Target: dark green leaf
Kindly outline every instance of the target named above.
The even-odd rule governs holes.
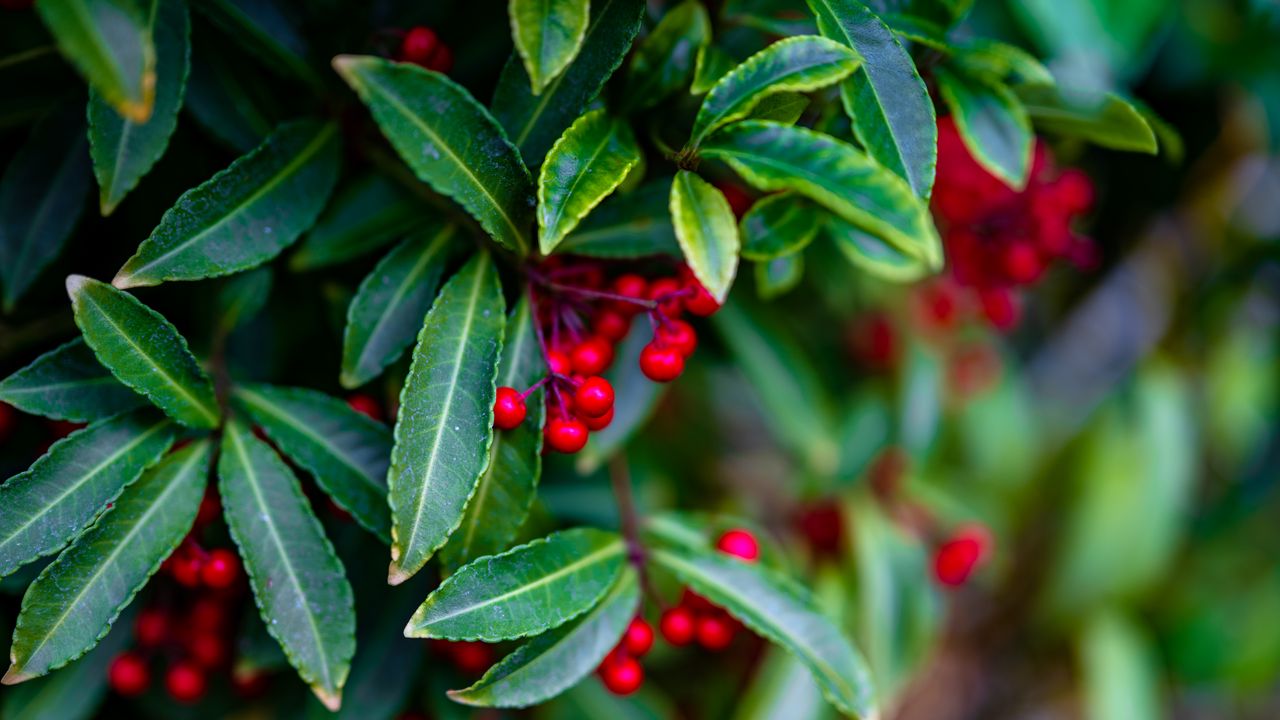
[[[323,87],[323,83],[307,61],[308,50],[305,36],[295,20],[287,14],[289,6],[260,0],[201,0],[196,6],[207,17],[224,30],[227,37],[237,43],[271,69],[286,69],[288,73],[318,89]]]
[[[761,299],[769,300],[785,294],[795,288],[803,278],[804,264],[804,256],[800,253],[793,254],[755,263],[754,268],[758,294]]]
[[[339,263],[360,256],[394,241],[421,225],[431,213],[401,184],[381,174],[368,173],[343,186],[290,258],[289,265],[293,270],[310,270]]]
[[[797,122],[809,105],[809,97],[805,94],[793,92],[780,92],[765,97],[756,103],[745,118],[751,119],[770,120],[786,124],[793,124]]]
[[[685,259],[696,278],[717,301],[723,303],[733,282],[737,267],[739,245],[738,228],[731,208],[720,190],[690,171],[680,170],[673,180],[670,199],[670,210],[676,235]]]
[[[42,19],[55,38],[61,51],[96,90],[123,116],[134,122],[146,122],[152,113],[156,83],[155,66],[156,58],[146,17],[134,0],[42,0],[36,7]]]
[[[85,422],[100,419],[145,405],[146,399],[122,384],[104,367],[80,338],[44,354],[27,366],[0,382],[0,400],[26,412],[55,419]]]
[[[183,106],[202,128],[227,147],[239,154],[245,153],[257,146],[269,135],[285,112],[285,102],[277,96],[268,75],[263,74],[244,57],[234,54],[212,52],[205,54],[200,46],[193,54]]]
[[[710,38],[710,21],[705,8],[698,0],[685,0],[681,4],[669,9],[658,24],[636,48],[627,73],[627,107],[638,110],[653,106],[690,82],[699,49],[708,43]]]
[[[260,267],[231,277],[224,282],[217,295],[217,322],[221,333],[227,333],[256,316],[266,304],[269,298],[273,282],[273,275],[270,267]]]
[[[824,232],[852,264],[880,278],[895,282],[911,282],[931,274],[931,269],[921,258],[905,253],[837,216],[827,216],[822,224]]]
[[[605,201],[569,234],[559,246],[560,252],[607,258],[631,258],[652,255],[665,254],[678,257],[681,252],[669,214],[670,178],[660,178],[644,185],[629,193],[616,195]]]
[[[785,192],[765,197],[753,204],[740,222],[742,245],[741,254],[743,258],[758,261],[765,261],[796,253],[808,245],[817,234],[823,213],[813,201],[795,193]]]
[[[940,93],[951,113],[965,145],[973,157],[987,170],[1015,189],[1023,188],[1029,174],[1032,156],[1033,134],[1027,112],[1016,96],[1004,85],[984,77],[967,75],[937,67],[935,73]]]
[[[578,53],[582,45],[589,19],[589,4],[587,0],[510,0],[509,11],[514,43],[529,76],[534,94],[540,94],[549,82],[559,75]]]
[[[1158,150],[1157,138],[1151,126],[1140,110],[1115,93],[1076,92],[1051,84],[1017,85],[1014,90],[1031,120],[1039,128],[1053,133],[1082,138],[1098,145],[1114,149],[1155,154]]]
[[[736,66],[734,58],[714,44],[709,43],[699,47],[696,58],[694,74],[689,91],[695,95],[706,93],[726,74]]]
[[[540,249],[543,254],[550,254],[567,234],[602,200],[616,189],[641,159],[640,150],[629,126],[622,120],[608,115],[604,109],[587,112],[571,126],[552,148],[540,170],[538,184],[538,221],[540,232]]]

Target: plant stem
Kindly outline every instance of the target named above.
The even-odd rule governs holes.
[[[638,572],[642,589],[656,606],[664,607],[660,597],[652,585],[647,573],[647,555],[639,534],[640,521],[635,505],[632,491],[630,475],[625,453],[617,452],[608,462],[609,475],[620,518],[621,529],[628,546],[628,559]]]

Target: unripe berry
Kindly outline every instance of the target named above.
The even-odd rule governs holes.
[[[167,640],[169,632],[169,619],[167,613],[159,609],[153,608],[147,608],[140,611],[135,622],[135,637],[139,645],[145,647],[155,647],[163,643]]]
[[[748,562],[753,562],[759,558],[759,548],[758,543],[754,535],[745,529],[732,529],[722,534],[717,543],[717,549],[726,554],[740,558]]]
[[[659,623],[659,630],[665,640],[673,646],[684,646],[693,641],[696,635],[696,618],[691,610],[683,606],[677,606],[662,612]]]
[[[651,342],[642,350],[639,360],[640,367],[644,375],[655,382],[669,382],[679,377],[684,368],[684,356],[674,348],[661,345],[656,342]]]
[[[589,431],[594,432],[605,429],[614,420],[614,408],[610,407],[606,413],[598,417],[584,417],[578,416]]]
[[[202,583],[206,586],[215,589],[224,589],[229,587],[235,582],[239,575],[239,560],[235,553],[226,549],[219,548],[211,551],[201,568],[200,574]]]
[[[650,651],[654,641],[654,633],[652,628],[642,617],[635,617],[630,623],[623,636],[621,647],[629,654],[634,657],[642,657]]]
[[[941,584],[952,587],[963,585],[988,552],[991,543],[990,536],[986,529],[976,524],[960,528],[952,537],[941,544],[937,549],[934,560],[935,576]]]
[[[658,303],[658,309],[664,315],[671,318],[678,316],[683,309],[682,299],[679,294],[682,288],[680,282],[673,278],[660,278],[650,285],[647,298]]]
[[[517,427],[525,420],[527,413],[526,402],[514,388],[504,386],[497,388],[494,410],[494,427],[503,430],[511,430]]]
[[[710,613],[700,616],[697,621],[696,636],[700,645],[709,650],[718,651],[725,649],[730,645],[736,633],[736,625],[725,613]]]
[[[204,671],[192,662],[182,661],[172,665],[165,677],[166,688],[173,699],[183,703],[193,703],[202,698],[206,691],[207,681]]]
[[[127,697],[136,697],[145,692],[150,683],[150,672],[146,662],[140,655],[132,652],[124,652],[113,659],[108,669],[108,682],[115,693]]]
[[[644,674],[642,666],[635,658],[624,656],[607,659],[599,668],[599,672],[602,682],[609,691],[616,695],[625,696],[635,692],[643,684]]]
[[[424,66],[428,64],[439,43],[437,35],[431,28],[417,26],[410,29],[403,38],[400,49],[400,60]]]
[[[692,279],[685,285],[693,291],[684,298],[684,307],[690,314],[700,317],[707,317],[717,312],[722,305],[696,280]]]
[[[697,333],[689,323],[676,319],[659,325],[655,333],[655,341],[667,346],[674,348],[686,357],[690,356],[697,347]]]
[[[589,432],[585,425],[577,419],[556,418],[547,423],[545,434],[545,440],[548,447],[558,452],[570,454],[580,451],[585,445],[589,436]]]
[[[615,343],[625,338],[630,329],[631,322],[628,316],[614,309],[605,308],[599,311],[594,319],[593,328],[595,334]]]
[[[573,348],[571,359],[572,371],[585,376],[600,375],[612,364],[614,357],[613,346],[605,339],[598,337],[588,337]]]
[[[348,405],[355,411],[365,415],[370,418],[378,421],[382,421],[382,411],[379,402],[371,396],[366,394],[353,394],[347,398]]]
[[[569,356],[559,350],[550,350],[547,354],[547,362],[549,372],[556,375],[569,375],[572,371],[572,365]]]
[[[601,417],[613,409],[615,398],[614,390],[611,385],[605,378],[596,376],[588,378],[581,383],[574,394],[574,412],[581,419]]]

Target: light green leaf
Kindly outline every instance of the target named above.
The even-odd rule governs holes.
[[[767,261],[798,252],[808,245],[818,232],[823,214],[813,201],[793,192],[784,192],[765,197],[753,204],[740,222],[742,245],[741,254],[743,258],[756,261]]]
[[[726,74],[736,66],[734,58],[714,44],[708,43],[698,48],[695,64],[694,74],[690,89],[690,94],[697,95],[706,93]]]
[[[533,92],[536,96],[571,63],[581,48],[588,24],[589,14],[589,0],[509,0],[509,15],[514,43],[529,76]]]
[[[220,493],[230,533],[240,551],[264,624],[284,650],[291,664],[327,708],[336,712],[355,648],[353,595],[342,566],[306,500],[298,480],[273,451],[237,421],[231,421],[224,430],[218,468]]]
[[[559,626],[594,607],[620,575],[626,563],[626,543],[614,533],[588,528],[578,528],[557,532],[498,555],[479,558],[447,578],[420,606],[405,628],[405,636],[457,640],[500,641],[535,635]]]
[[[156,81],[155,69],[156,57],[146,17],[134,0],[42,0],[35,7],[57,42],[60,50],[93,87],[123,116],[134,122],[145,123],[152,114]]]
[[[755,263],[754,268],[758,296],[764,300],[770,300],[785,294],[795,288],[803,278],[804,268],[804,256],[800,253],[793,254]]]
[[[627,566],[605,597],[588,613],[572,624],[529,641],[488,670],[482,678],[466,689],[449,691],[449,697],[458,702],[473,706],[510,708],[527,707],[552,698],[578,683],[596,669],[620,639],[637,611],[640,599],[636,571]]]
[[[0,400],[25,412],[55,419],[86,422],[104,418],[145,405],[147,400],[122,384],[104,367],[81,339],[76,339],[42,355],[29,365],[0,382]]]
[[[388,482],[392,524],[390,584],[399,584],[416,573],[460,524],[465,508],[489,462],[497,370],[505,325],[504,302],[497,272],[489,255],[481,251],[445,285],[422,326],[401,396]]]
[[[239,385],[234,392],[239,405],[285,455],[314,476],[319,486],[341,507],[348,512],[364,527],[385,542],[389,542],[390,518],[386,503],[386,474],[392,442],[390,433],[385,426],[353,410],[344,402],[317,391],[300,388],[286,388],[267,385]]]
[[[627,74],[626,101],[629,108],[639,110],[654,106],[690,81],[699,49],[708,43],[710,38],[710,21],[705,7],[697,0],[686,0],[682,3],[668,10],[657,25],[635,49]]]
[[[100,190],[101,215],[108,216],[165,152],[182,105],[189,65],[189,18],[185,0],[151,0],[143,5],[147,8],[147,33],[155,43],[157,81],[153,113],[146,122],[134,122],[121,116],[96,92],[91,93],[88,108],[90,154]]]
[[[822,224],[822,230],[852,264],[884,280],[903,283],[915,281],[932,273],[932,269],[919,257],[904,252],[837,216],[827,215]]]
[[[446,267],[459,250],[457,225],[431,225],[407,239],[384,257],[361,284],[348,309],[344,336],[342,366],[340,380],[343,387],[354,388],[369,382],[395,361],[412,342],[436,294]]]
[[[1024,187],[1030,171],[1034,138],[1030,120],[1021,102],[1006,86],[987,78],[962,74],[939,67],[935,72],[939,91],[954,118],[964,144],[979,164],[1015,190]]]
[[[71,540],[168,448],[174,437],[174,425],[153,410],[148,408],[96,423],[57,442],[25,472],[11,478],[0,487],[0,504],[5,510],[0,516],[0,578],[33,560],[59,550]]]
[[[443,75],[411,64],[400,64],[369,56],[342,55],[334,59],[333,67],[360,96],[393,146],[421,180],[460,203],[497,242],[522,255],[529,250],[528,234],[535,203],[532,180],[517,151],[495,119],[467,91]]]
[[[292,270],[310,270],[340,263],[358,257],[390,243],[416,228],[432,215],[432,210],[423,206],[403,185],[381,174],[367,173],[340,188],[332,201],[301,242],[288,262]]]
[[[211,429],[217,426],[221,415],[211,381],[189,350],[186,341],[165,318],[130,295],[104,283],[80,275],[72,275],[67,278],[67,289],[72,301],[76,321],[87,343],[101,362],[123,383],[146,397],[176,420],[192,427]]]
[[[591,210],[620,185],[640,159],[640,150],[629,126],[625,121],[608,115],[603,108],[586,113],[578,119],[553,146],[540,170],[538,184],[538,221],[540,232],[540,249],[543,254],[550,254],[560,242]]]
[[[252,270],[240,273],[225,280],[219,289],[216,300],[218,330],[223,333],[228,333],[257,315],[268,302],[273,283],[273,274],[270,267],[259,267]]]
[[[629,193],[614,195],[604,202],[570,233],[559,245],[560,252],[605,258],[631,258],[662,254],[678,257],[681,251],[675,236],[669,213],[670,178],[660,178],[644,185]]]
[[[838,627],[818,611],[803,589],[788,579],[757,565],[749,564],[713,551],[657,549],[652,555],[654,563],[670,571],[693,590],[724,609],[759,635],[785,648],[804,663],[822,688],[824,696],[841,712],[864,718],[873,717],[876,711],[869,674],[863,660]]]
[[[1172,715],[1164,702],[1164,671],[1157,646],[1150,634],[1137,620],[1116,609],[1108,609],[1094,614],[1085,621],[1075,641],[1082,687],[1082,704],[1090,720],[1157,720]]]
[[[231,274],[265,263],[290,245],[316,220],[336,182],[341,161],[340,137],[336,125],[309,121],[299,121],[282,126],[261,144],[201,185],[184,193],[162,218],[159,225],[118,272],[112,283],[121,289],[176,280],[194,280]]]
[[[690,171],[680,170],[673,180],[670,198],[670,210],[677,238],[685,259],[696,278],[718,302],[723,303],[733,282],[737,267],[739,243],[737,224],[728,202],[717,188]]]
[[[745,118],[751,119],[770,120],[786,124],[795,124],[800,118],[809,105],[809,97],[805,94],[793,92],[780,92],[765,97],[756,103]]]
[[[97,521],[35,579],[24,596],[10,652],[12,664],[2,682],[9,685],[48,673],[83,655],[104,637],[119,614],[190,530],[203,496],[211,446],[205,440],[175,452],[132,484]]]
[[[838,82],[859,67],[858,55],[839,43],[818,36],[798,36],[775,42],[746,60],[721,78],[706,96],[699,110],[692,129],[690,145],[696,148],[706,136],[719,127],[747,116],[758,102],[769,95],[780,92],[805,92]]]
[[[1037,127],[1052,133],[1081,138],[1107,148],[1153,154],[1158,153],[1158,143],[1155,133],[1141,110],[1114,93],[1075,92],[1052,84],[1028,84],[1015,86],[1014,90],[1031,120]]]

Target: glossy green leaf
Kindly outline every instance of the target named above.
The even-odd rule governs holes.
[[[853,123],[854,132],[862,145],[874,159],[908,181],[917,196],[928,197],[932,189],[936,160],[936,121],[932,101],[910,55],[883,21],[858,0],[807,0],[822,34],[855,50],[864,62],[841,87],[842,99]]]
[[[249,429],[234,420],[224,430],[218,468],[220,493],[230,534],[240,550],[258,608],[269,632],[280,644],[294,668],[329,710],[337,710],[355,647],[353,595],[342,566],[307,501],[296,477],[267,444],[253,437]]]
[[[595,670],[620,639],[637,611],[640,599],[637,575],[633,568],[627,566],[605,597],[588,613],[572,624],[529,641],[488,670],[482,678],[466,689],[450,691],[449,698],[467,705],[510,708],[527,707],[552,698],[576,684]]]
[[[1031,120],[1037,127],[1052,133],[1081,138],[1107,148],[1156,154],[1159,148],[1155,133],[1141,110],[1115,93],[1098,94],[1086,92],[1073,94],[1070,90],[1051,84],[1028,84],[1015,86],[1014,90]]]
[[[692,129],[690,145],[696,147],[706,136],[719,127],[747,116],[756,104],[769,95],[780,92],[804,92],[814,90],[840,81],[858,68],[860,59],[856,53],[835,41],[815,36],[798,36],[775,42],[746,60],[721,78],[706,96],[699,110]]]
[[[146,15],[134,0],[42,0],[36,7],[43,21],[53,35],[62,53],[88,81],[93,88],[123,116],[134,122],[146,122],[152,113],[156,86],[155,53]]]
[[[0,715],[7,720],[46,720],[51,717],[60,720],[86,720],[94,716],[108,691],[108,668],[114,658],[134,642],[133,623],[122,618],[92,652],[54,674],[6,689],[0,702]]]
[[[938,67],[936,73],[939,92],[950,111],[966,147],[980,165],[1011,187],[1019,189],[1025,185],[1031,166],[1033,138],[1031,123],[1025,108],[1009,88],[988,78],[963,74]]]
[[[509,0],[509,12],[513,41],[528,74],[534,94],[539,95],[549,82],[561,73],[575,57],[581,48],[589,20],[589,0]]]
[[[678,257],[681,252],[669,214],[670,178],[661,178],[650,182],[628,193],[614,195],[600,205],[559,244],[560,252],[605,258],[629,258],[665,254]]]
[[[696,95],[706,93],[726,74],[736,66],[734,58],[714,44],[709,43],[699,47],[696,57],[694,73],[690,88],[690,93]]]
[[[405,628],[405,636],[457,640],[499,641],[534,635],[559,626],[594,607],[620,575],[626,563],[626,543],[614,533],[588,528],[560,531],[498,555],[479,558],[447,578],[420,606]]]
[[[447,567],[457,568],[480,556],[498,553],[509,546],[527,517],[535,496],[541,470],[542,433],[545,411],[544,393],[540,390],[526,398],[528,416],[517,428],[494,432],[489,462],[466,509],[462,522],[441,551],[441,557]],[[545,374],[545,366],[537,340],[529,298],[525,295],[517,304],[506,323],[505,339],[498,368],[497,385],[523,390],[535,384]]]
[[[724,609],[759,635],[785,648],[803,662],[816,679],[826,698],[842,712],[864,718],[873,717],[876,711],[869,674],[864,661],[839,629],[817,609],[802,588],[788,579],[758,565],[749,564],[713,551],[658,549],[651,555],[655,564],[670,571],[693,590]]]
[[[827,216],[822,224],[824,234],[829,237],[845,257],[855,266],[885,280],[904,283],[915,281],[932,273],[932,269],[919,257],[904,252],[837,216]]]
[[[755,263],[754,270],[758,294],[761,299],[768,300],[781,296],[794,289],[803,278],[804,268],[804,256],[800,253],[793,254]]]
[[[756,261],[765,261],[796,253],[808,245],[818,232],[823,214],[814,202],[796,193],[784,192],[765,197],[753,204],[740,222],[740,231],[742,242],[741,254],[743,258]]]
[[[57,442],[25,472],[11,478],[0,486],[0,504],[5,510],[0,516],[0,577],[33,560],[59,550],[71,540],[168,448],[174,437],[174,425],[153,410],[148,408],[96,423]]]
[[[118,272],[112,283],[120,288],[154,285],[167,281],[194,280],[231,274],[265,263],[295,241],[316,220],[336,182],[341,161],[340,137],[336,125],[300,120],[281,127],[262,144],[201,185],[184,193],[162,218],[159,225]]]
[[[25,412],[55,419],[82,422],[97,420],[145,405],[146,399],[122,384],[104,367],[81,339],[76,339],[44,354],[27,366],[0,382],[0,400]]]
[[[131,485],[97,521],[36,578],[24,597],[10,652],[12,664],[2,682],[12,684],[45,674],[85,654],[106,634],[118,615],[190,530],[203,496],[211,446],[205,440],[173,453]]]
[[[143,6],[147,8],[147,32],[154,40],[156,56],[156,86],[154,108],[148,121],[138,123],[122,117],[97,92],[91,93],[88,109],[90,151],[99,188],[101,214],[108,215],[163,155],[177,122],[178,113],[182,105],[189,65],[189,17],[184,0],[151,0]]]
[[[549,255],[563,239],[602,200],[616,189],[640,160],[640,150],[628,124],[601,109],[586,113],[571,126],[552,148],[541,168],[538,181],[538,223],[540,231],[540,251]]]
[[[805,94],[794,92],[781,92],[768,95],[755,104],[751,111],[747,114],[746,118],[751,119],[770,120],[786,124],[795,124],[800,118],[809,105],[809,97]]]
[[[360,524],[385,542],[389,542],[390,518],[386,503],[386,474],[392,442],[390,433],[385,426],[350,408],[347,403],[320,392],[301,388],[286,388],[267,385],[239,385],[234,392],[239,405],[283,453],[314,477],[319,485],[340,507],[349,512]]]
[[[726,160],[746,181],[763,191],[791,190],[810,198],[852,223],[937,267],[942,264],[941,245],[926,205],[913,192],[907,182],[851,146],[832,137],[803,128],[766,121],[742,121],[719,131],[705,141],[701,151],[702,156]]]
[[[345,329],[340,380],[343,387],[354,388],[369,382],[396,360],[413,341],[435,296],[447,265],[460,249],[457,226],[452,224],[440,225],[433,224],[407,239],[384,257],[361,284],[348,309]]]
[[[342,55],[334,59],[333,66],[362,99],[389,140],[419,178],[463,206],[497,242],[522,255],[529,250],[528,235],[535,203],[532,180],[517,151],[495,119],[466,90],[443,75],[409,64],[400,64],[369,56]]]
[[[270,267],[259,267],[228,278],[219,289],[216,300],[217,322],[220,332],[227,333],[256,316],[265,306],[269,298],[273,283],[273,274]]]
[[[635,49],[627,74],[626,102],[629,108],[639,110],[654,106],[690,82],[696,61],[698,50],[709,42],[711,29],[706,8],[697,0],[685,0],[666,12],[657,25]]]
[[[388,480],[392,525],[390,584],[399,584],[416,573],[460,524],[465,508],[489,462],[497,371],[505,324],[504,302],[496,270],[489,254],[480,252],[445,285],[422,326],[402,393]]]
[[[566,70],[549,83],[539,95],[534,95],[525,67],[513,56],[502,71],[491,105],[493,113],[520,151],[530,168],[541,163],[545,154],[562,133],[599,93],[605,82],[621,63],[639,30],[644,6],[643,0],[593,0],[590,4],[590,18],[579,54]]]
[[[336,264],[358,257],[390,243],[418,227],[434,213],[401,184],[381,174],[368,173],[339,188],[333,200],[301,242],[289,261],[290,269],[309,270]]]
[[[691,171],[680,170],[673,180],[670,199],[670,210],[676,235],[685,259],[696,278],[720,303],[724,302],[737,270],[739,244],[738,229],[732,210],[721,191]]]
[[[221,414],[215,397],[212,383],[188,348],[186,341],[165,318],[130,295],[107,284],[80,275],[72,275],[67,278],[67,289],[72,301],[76,321],[87,343],[102,364],[127,386],[142,394],[176,420],[192,427],[211,429],[218,425]]]
[[[78,109],[67,107],[50,116],[39,124],[0,177],[0,282],[3,286],[3,309],[11,312],[17,301],[60,253],[81,215],[91,183],[91,174],[86,151],[83,118]]]

